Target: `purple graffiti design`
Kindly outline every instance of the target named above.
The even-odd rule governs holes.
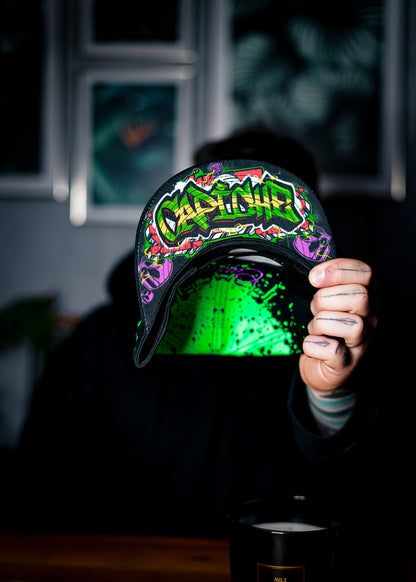
[[[167,259],[160,262],[147,262],[146,257],[143,257],[137,267],[139,276],[140,283],[145,289],[141,292],[141,297],[144,304],[150,303],[153,299],[154,295],[153,290],[156,289],[165,284],[171,275],[173,270],[173,264],[171,260]]]
[[[234,268],[222,268],[218,271],[226,273],[234,273],[236,281],[248,282],[255,286],[260,279],[264,276],[263,272],[257,269],[244,267],[236,267]]]
[[[214,162],[208,165],[208,170],[216,176],[220,175],[223,169],[223,166],[221,162]]]
[[[313,234],[306,238],[299,236],[295,238],[293,244],[297,252],[306,258],[318,262],[323,262],[329,257],[331,249],[330,244],[331,238],[322,227],[316,227]]]

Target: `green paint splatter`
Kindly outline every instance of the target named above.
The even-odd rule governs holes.
[[[142,321],[140,320],[139,320],[136,326],[136,330],[135,339],[136,343],[138,341],[139,337],[138,331],[140,326],[141,326]]]

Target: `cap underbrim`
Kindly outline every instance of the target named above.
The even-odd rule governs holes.
[[[247,260],[242,257],[230,257],[211,263],[198,274],[185,282],[178,288],[171,303],[167,329],[157,349],[158,354],[218,355],[235,356],[284,356],[300,353],[310,317],[311,288],[304,275],[272,262]]]

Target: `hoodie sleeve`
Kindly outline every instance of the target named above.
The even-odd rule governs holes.
[[[298,369],[293,377],[288,400],[289,411],[297,444],[303,455],[311,462],[317,462],[338,457],[354,450],[372,432],[378,413],[380,405],[379,399],[372,388],[365,382],[367,366],[357,371],[350,383],[350,388],[356,394],[355,403],[348,419],[340,429],[331,434],[322,434],[309,405],[306,387],[301,378]]]

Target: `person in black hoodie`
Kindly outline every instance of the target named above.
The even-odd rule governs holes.
[[[132,357],[138,312],[133,256],[130,252],[113,271],[108,282],[112,300],[84,319],[70,339],[54,354],[34,395],[32,407],[21,439],[18,458],[19,474],[18,502],[13,509],[14,523],[23,528],[38,531],[108,532],[211,537],[226,537],[226,512],[231,503],[241,500],[273,497],[283,491],[317,498],[354,529],[366,511],[366,523],[376,523],[382,501],[388,512],[384,488],[380,488],[387,446],[378,428],[382,412],[382,393],[378,380],[370,382],[369,370],[373,370],[372,348],[355,369],[347,384],[354,399],[344,424],[338,429],[326,430],[315,413],[299,370],[299,356],[263,357],[260,365],[253,366],[252,359],[227,356],[196,356],[156,354],[142,370],[135,367]],[[314,183],[316,175],[309,156],[298,145],[266,133],[249,131],[217,144],[209,144],[196,153],[197,163],[224,158],[253,158],[276,163]],[[368,322],[354,341],[367,348],[368,338],[363,336],[373,323],[367,298],[357,317]],[[357,282],[361,290],[369,288],[370,275]],[[305,366],[302,378],[315,377]],[[379,538],[373,537],[375,552],[379,551]],[[317,296],[313,307],[315,315],[320,309]],[[316,320],[311,329],[312,333],[326,333],[316,328]],[[359,554],[354,540],[354,555]]]

